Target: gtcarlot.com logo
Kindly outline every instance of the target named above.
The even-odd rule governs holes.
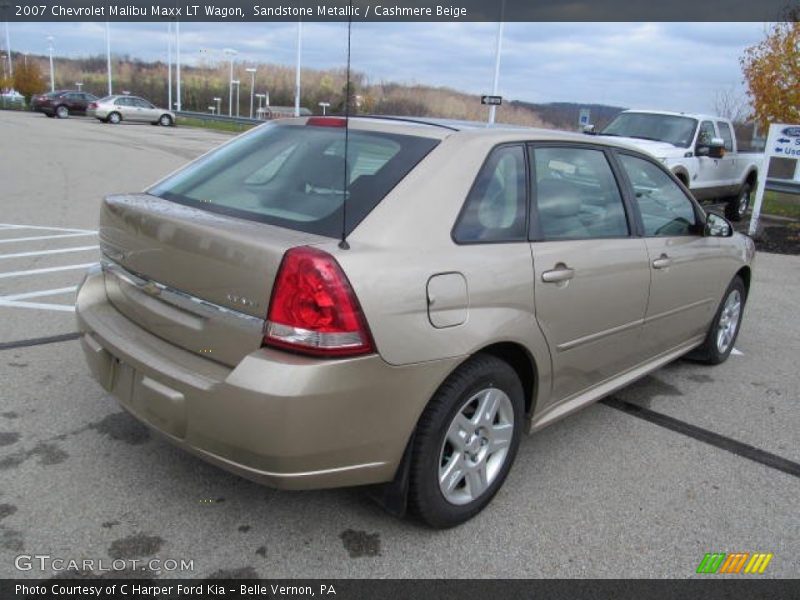
[[[706,553],[696,571],[699,574],[763,574],[773,557],[773,553],[755,553],[742,552],[738,553]]]
[[[35,555],[18,555],[14,561],[15,568],[20,571],[28,571],[35,570],[56,572],[58,573],[67,571],[86,572],[134,571],[155,573],[164,572],[194,571],[194,559],[167,559],[153,558],[148,560],[130,559],[116,559],[110,560],[104,559],[72,558],[54,557],[50,555],[37,554]]]

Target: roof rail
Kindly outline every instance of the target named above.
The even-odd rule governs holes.
[[[403,117],[401,116],[391,116],[379,115],[366,114],[362,115],[352,115],[356,118],[364,118],[385,120],[403,122],[413,123],[443,128],[453,131],[461,131],[457,127],[441,123],[434,120],[427,120]]]

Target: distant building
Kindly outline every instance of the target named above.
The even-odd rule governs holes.
[[[295,110],[294,106],[266,106],[258,109],[256,116],[259,119],[266,120],[295,117]],[[309,116],[313,114],[311,110],[301,107],[300,112],[300,117]]]

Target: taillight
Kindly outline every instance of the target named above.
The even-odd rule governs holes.
[[[364,315],[349,281],[336,260],[328,253],[312,247],[305,246],[290,249],[285,253],[275,281],[269,307],[263,344],[312,355],[337,357],[361,355],[374,352],[374,344]]]
[[[96,109],[98,108],[98,104],[95,102],[91,102],[88,106],[89,109]]]

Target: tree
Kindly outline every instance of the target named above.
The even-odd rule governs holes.
[[[736,124],[740,124],[746,122],[750,109],[749,104],[746,99],[732,89],[721,89],[716,92],[713,103],[714,114],[727,119]]]
[[[772,27],[763,41],[747,49],[740,60],[753,110],[753,116],[757,123],[765,130],[769,123],[778,122],[800,123],[800,25],[795,14],[783,22],[779,22]]]
[[[24,96],[27,104],[30,104],[31,97],[35,94],[45,91],[46,87],[45,81],[40,67],[37,61],[30,60],[28,61],[17,61],[14,70],[14,86],[18,92]]]

